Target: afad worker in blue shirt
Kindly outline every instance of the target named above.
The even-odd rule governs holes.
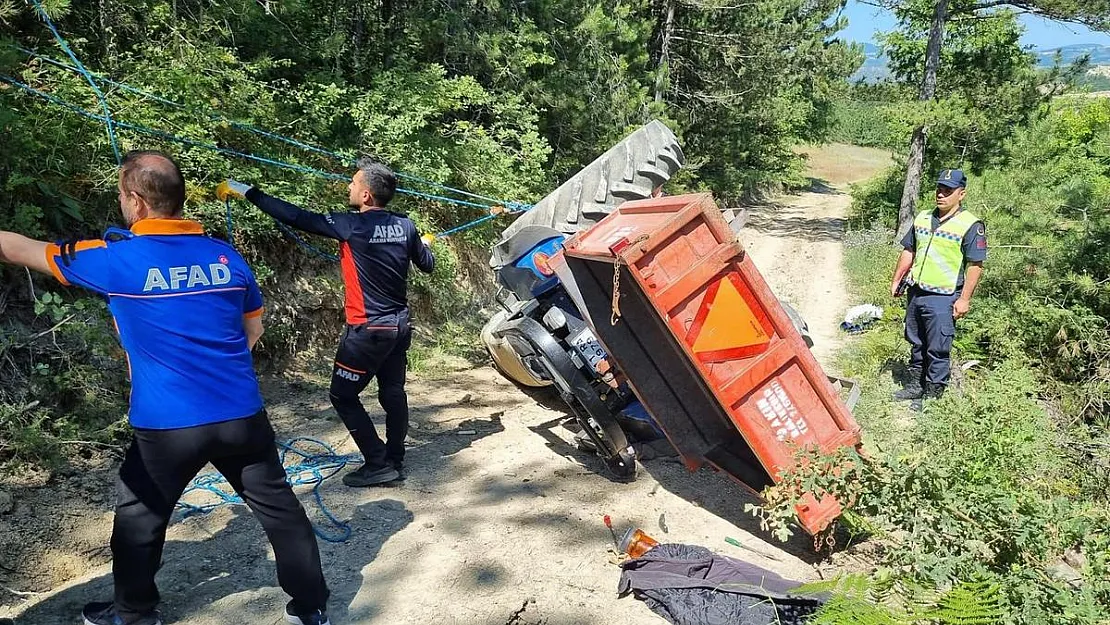
[[[240,182],[228,179],[216,189],[219,197],[244,197],[280,222],[306,232],[339,241],[341,274],[344,282],[346,322],[334,364],[329,396],[333,405],[366,461],[362,467],[342,477],[344,484],[353,487],[377,486],[401,479],[409,417],[405,387],[408,350],[412,342],[407,296],[407,282],[411,263],[427,274],[434,270],[434,257],[429,248],[433,235],[420,236],[411,219],[386,208],[396,192],[397,178],[388,167],[371,159],[360,159],[349,183],[348,212],[323,214],[310,212]],[[378,400],[385,412],[386,438],[384,444],[358,396],[375,376],[378,381]]]
[[[262,334],[262,294],[248,265],[229,244],[206,236],[200,223],[184,219],[185,183],[177,164],[158,152],[131,152],[120,166],[118,187],[122,213],[131,230],[110,229],[103,239],[51,244],[0,231],[0,260],[52,275],[63,284],[83,287],[106,298],[129,362],[132,389],[129,416],[134,434],[119,473],[111,544],[115,590],[114,601],[88,604],[83,611],[85,625],[160,625],[155,574],[159,570],[168,522],[184,489],[209,461],[222,473],[259,519],[273,546],[279,583],[292,598],[285,619],[299,625],[325,625],[328,594],[313,528],[286,479],[252,365],[251,350]]]
[[[898,297],[904,285],[908,285],[908,297],[904,336],[911,346],[908,381],[904,389],[894,395],[897,400],[910,400],[913,410],[920,410],[924,400],[942,397],[950,378],[950,354],[955,333],[955,321],[968,313],[972,296],[979,282],[987,255],[987,240],[983,221],[963,207],[967,183],[965,174],[959,169],[944,169],[938,175],[936,191],[936,209],[920,212],[902,242],[904,248],[894,273],[891,289],[893,296]]]

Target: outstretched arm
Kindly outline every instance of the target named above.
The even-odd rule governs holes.
[[[0,262],[26,267],[42,273],[53,275],[46,254],[48,243],[31,239],[12,232],[0,231]]]
[[[330,216],[305,210],[289,202],[270,196],[259,190],[253,188],[245,194],[246,199],[265,212],[279,221],[300,230],[310,233],[339,240],[345,239],[338,231]]]
[[[271,196],[252,186],[229,179],[217,186],[216,193],[221,200],[226,200],[231,197],[244,198],[272,217],[285,224],[306,232],[338,240],[346,239],[336,226],[331,216],[304,210],[293,204]]]
[[[0,262],[26,267],[52,276],[65,286],[75,285],[103,294],[110,291],[112,268],[105,241],[100,239],[84,240],[73,240],[60,244],[37,241],[15,233],[0,231]]]

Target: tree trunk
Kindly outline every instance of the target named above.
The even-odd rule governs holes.
[[[404,9],[403,0],[382,0],[381,7],[382,20],[386,43],[383,60],[385,69],[393,67],[396,56],[403,44],[404,33],[402,16],[401,14]]]
[[[99,0],[98,5],[98,17],[101,42],[101,60],[110,69],[115,69],[114,38],[112,26],[109,23],[109,14],[111,9],[108,5],[108,0]]]
[[[907,172],[899,210],[898,223],[895,245],[899,243],[912,224],[917,206],[917,200],[920,194],[928,129],[923,125],[916,127],[912,135],[907,164]],[[950,0],[938,0],[935,7],[926,53],[925,73],[919,93],[919,101],[926,102],[935,98],[940,57]]]
[[[659,61],[655,83],[654,101],[660,104],[663,100],[663,93],[667,80],[669,72],[669,51],[671,39],[673,34],[675,7],[673,0],[666,1],[666,16],[663,30]]]

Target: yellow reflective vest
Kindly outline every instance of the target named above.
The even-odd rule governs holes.
[[[932,228],[932,210],[924,211],[918,214],[914,221],[915,241],[915,257],[910,273],[910,281],[924,291],[941,294],[955,294],[964,260],[962,244],[967,231],[980,219],[969,211],[958,208],[958,212],[941,223],[934,232]]]

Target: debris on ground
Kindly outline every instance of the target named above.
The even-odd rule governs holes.
[[[751,552],[766,558],[777,561],[781,561],[781,558],[773,554],[768,553],[764,551],[753,548],[743,544],[739,541],[730,537],[725,537],[725,542],[731,545]]]
[[[867,330],[876,322],[882,318],[884,312],[882,308],[871,304],[865,304],[852,307],[846,313],[843,321],[839,327],[844,331],[853,334],[863,333]]]
[[[769,623],[788,625],[803,625],[823,603],[823,597],[799,594],[795,592],[802,584],[785,578],[751,563],[718,555],[703,547],[683,544],[663,544],[652,549],[641,557],[628,560],[621,565],[623,569],[618,587],[618,595],[625,596],[631,594],[645,603],[653,612],[675,625],[711,625]]]

